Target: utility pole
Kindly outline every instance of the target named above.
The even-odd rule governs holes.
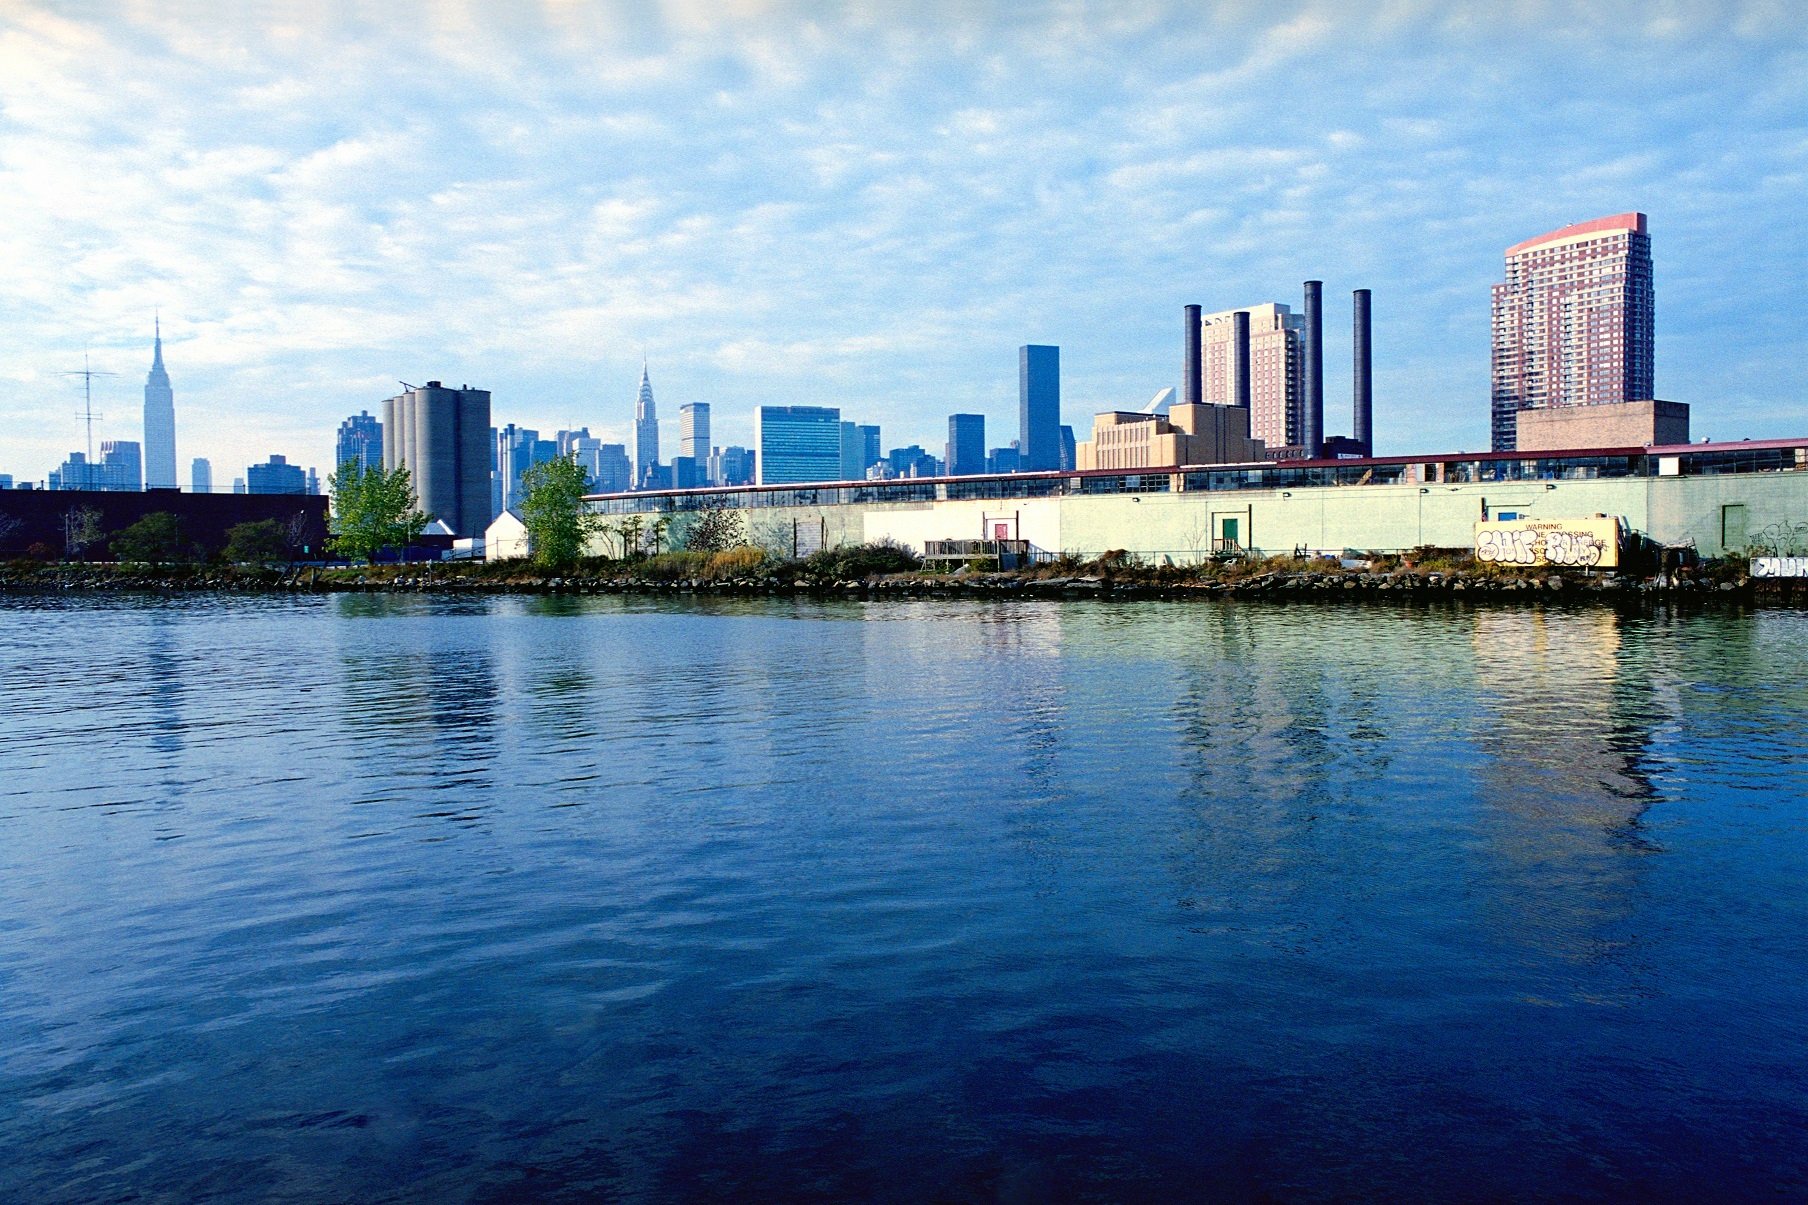
[[[92,410],[91,382],[93,376],[113,376],[117,373],[89,369],[88,353],[84,352],[84,369],[65,372],[61,375],[80,376],[84,379],[84,410],[75,416],[86,421],[86,449],[87,461],[91,466],[94,462],[93,422],[98,416]]]

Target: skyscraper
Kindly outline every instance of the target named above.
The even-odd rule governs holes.
[[[1020,348],[1020,443],[1022,468],[1026,471],[1059,469],[1060,461],[1059,427],[1060,423],[1059,351],[1056,346],[1026,345]]]
[[[522,428],[509,424],[496,431],[496,446],[491,468],[500,484],[500,509],[518,509],[523,497],[523,476],[533,465],[550,461],[560,454],[561,444],[568,444],[575,432],[563,432],[564,440],[544,440],[539,438],[537,430]]]
[[[738,446],[714,448],[709,461],[708,479],[711,485],[726,486],[752,484],[754,477],[754,456],[751,450]]]
[[[689,403],[680,406],[680,456],[706,465],[711,446],[710,403]]]
[[[1491,438],[1493,451],[1513,451],[1517,445],[1517,414],[1522,410],[1615,403],[1654,398],[1654,297],[1652,261],[1646,214],[1627,212],[1570,225],[1509,247],[1505,253],[1505,280],[1492,288]]]
[[[191,465],[191,492],[198,494],[212,493],[211,466],[209,460],[202,458],[194,458]]]
[[[163,362],[160,332],[160,319],[155,319],[154,358],[144,389],[144,475],[146,488],[178,488],[173,401],[173,391]]]
[[[805,406],[761,406],[755,408],[756,484],[816,483],[838,480],[841,462],[840,412],[837,408]]]
[[[864,441],[859,424],[845,420],[840,423],[840,463],[837,477],[842,480],[864,480],[866,466],[864,462]]]
[[[1236,406],[1240,397],[1236,378],[1235,313],[1248,314],[1250,437],[1264,441],[1268,448],[1300,447],[1303,437],[1304,318],[1283,304],[1266,303],[1202,315],[1200,348],[1202,380],[1201,401],[1207,405]]]
[[[266,463],[249,466],[246,473],[247,490],[248,494],[303,494],[307,492],[305,474],[299,466],[288,464],[283,455],[272,455]]]
[[[951,476],[978,475],[986,472],[987,462],[985,443],[985,420],[982,414],[954,414],[949,416],[949,436],[945,454],[947,474]]]
[[[646,364],[643,359],[643,371],[639,386],[635,414],[635,432],[636,454],[635,472],[637,484],[643,484],[651,478],[659,463],[659,437],[656,408]]]
[[[357,415],[347,417],[338,430],[334,471],[348,463],[356,463],[362,471],[383,466],[383,430],[381,421],[364,410]]]
[[[136,441],[108,440],[100,444],[101,459],[97,462],[89,462],[84,452],[72,452],[66,462],[48,475],[48,488],[52,490],[96,490],[136,492],[144,489],[141,445]]]
[[[384,461],[387,472],[406,465],[422,511],[445,523],[459,539],[480,536],[490,520],[490,392],[467,387],[448,389],[436,380],[422,387],[410,387],[383,402]]]

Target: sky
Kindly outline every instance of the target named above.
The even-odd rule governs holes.
[[[0,472],[38,481],[84,440],[80,367],[92,363],[96,439],[138,439],[155,314],[175,392],[179,467],[207,456],[218,488],[273,452],[328,473],[340,421],[428,378],[491,389],[494,421],[627,439],[644,356],[672,456],[680,403],[711,402],[715,444],[750,443],[756,404],[824,404],[882,428],[886,448],[916,442],[939,452],[951,412],[982,412],[994,447],[1017,436],[1017,347],[1061,346],[1063,419],[1085,436],[1095,411],[1139,406],[1180,377],[1182,306],[1299,305],[1303,280],[1326,281],[1326,434],[1349,433],[1349,291],[1373,289],[1377,451],[1478,451],[1488,443],[1488,297],[1509,244],[1577,220],[1636,209],[1649,214],[1656,277],[1657,395],[1692,404],[1697,439],[1808,435],[1808,26],[1793,3],[1415,3],[788,3],[754,0],[207,3],[0,1]]]

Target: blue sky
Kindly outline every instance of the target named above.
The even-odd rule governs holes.
[[[757,403],[825,403],[884,428],[885,444],[941,445],[950,411],[984,412],[992,445],[1016,435],[1016,347],[1028,341],[1062,346],[1064,418],[1084,432],[1095,410],[1141,404],[1180,374],[1180,307],[1298,301],[1303,279],[1327,282],[1327,433],[1347,432],[1349,290],[1374,289],[1377,441],[1383,453],[1486,447],[1488,294],[1507,244],[1569,222],[1636,208],[1650,214],[1657,282],[1657,393],[1693,404],[1698,438],[1808,434],[1808,339],[1802,319],[1808,232],[1808,37],[1793,3],[947,4],[840,6],[711,0],[665,3],[0,3],[0,471],[38,480],[81,440],[78,368],[87,349],[96,368],[97,438],[137,438],[153,311],[160,306],[177,402],[179,460],[209,456],[222,483],[273,451],[327,471],[339,420],[430,377],[491,388],[497,421],[626,437],[644,350],[673,452],[679,403],[712,402],[717,443],[749,442]]]

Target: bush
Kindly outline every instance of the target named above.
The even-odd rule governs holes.
[[[661,581],[675,581],[702,577],[711,558],[711,554],[702,552],[678,551],[661,553],[648,558],[637,567],[638,575],[650,580]]]
[[[762,548],[751,546],[743,546],[710,553],[703,575],[709,581],[722,581],[749,576],[759,571],[768,561],[767,553]]]
[[[230,562],[263,564],[286,559],[287,546],[281,526],[273,518],[237,524],[228,529],[224,555]]]
[[[196,549],[182,539],[179,523],[175,515],[167,512],[155,512],[144,516],[112,536],[109,542],[114,558],[119,561],[158,564],[193,560]]]
[[[821,579],[863,579],[868,577],[917,570],[922,566],[921,558],[906,548],[888,539],[872,543],[825,549],[813,554],[804,561],[803,568],[808,575]]]

